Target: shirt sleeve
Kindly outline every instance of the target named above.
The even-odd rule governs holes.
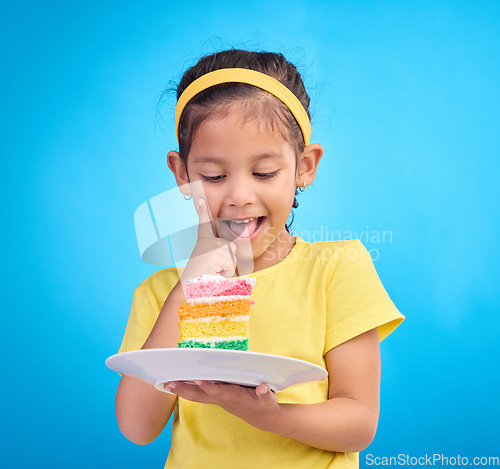
[[[118,353],[130,351],[140,350],[146,341],[154,326],[166,299],[178,280],[178,275],[174,269],[165,269],[154,274],[143,282],[134,292],[132,304],[130,313],[124,336]]]
[[[377,327],[380,341],[394,331],[404,318],[389,297],[381,282],[373,264],[370,254],[359,240],[352,240],[345,243],[341,248],[336,251],[336,264],[332,278],[326,292],[327,313],[326,324],[325,353],[340,344],[365,332]]]

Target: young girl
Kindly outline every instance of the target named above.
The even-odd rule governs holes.
[[[403,320],[381,284],[368,253],[359,240],[310,243],[291,234],[286,224],[292,209],[298,207],[296,196],[313,182],[324,149],[317,143],[310,143],[309,99],[298,71],[281,54],[230,50],[206,56],[185,72],[177,89],[176,121],[179,150],[168,153],[168,164],[185,196],[192,198],[200,218],[197,244],[180,278],[177,269],[164,269],[152,275],[136,289],[128,323],[120,352],[142,349],[178,347],[178,312],[186,280],[205,274],[249,275],[258,279],[252,295],[255,302],[250,318],[250,350],[305,360],[327,368],[329,379],[299,385],[274,394],[264,382],[254,389],[228,384],[167,382],[165,394],[139,379],[122,376],[116,396],[116,416],[123,435],[137,444],[149,444],[161,433],[173,412],[173,441],[165,468],[350,468],[358,466],[358,452],[366,448],[375,436],[379,411],[380,367],[379,341],[389,335]]]

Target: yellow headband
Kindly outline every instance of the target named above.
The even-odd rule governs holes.
[[[176,105],[175,114],[177,141],[178,139],[178,130],[180,118],[185,107],[190,100],[202,91],[213,86],[224,83],[233,82],[238,82],[252,85],[267,91],[275,96],[283,102],[290,110],[301,128],[306,146],[309,144],[311,135],[311,126],[309,118],[304,108],[296,96],[285,86],[275,79],[263,73],[253,70],[237,68],[226,68],[207,73],[194,81],[187,87],[181,95]]]

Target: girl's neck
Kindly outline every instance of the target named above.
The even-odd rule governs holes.
[[[280,235],[278,240],[271,244],[265,252],[261,256],[250,261],[238,260],[238,268],[236,274],[239,275],[244,275],[244,273],[256,272],[274,266],[286,258],[295,245],[297,238],[287,233],[285,236]]]

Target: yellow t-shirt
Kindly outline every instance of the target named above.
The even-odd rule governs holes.
[[[325,367],[325,354],[334,347],[377,326],[380,340],[389,335],[404,319],[388,296],[378,277],[369,253],[359,240],[309,243],[296,236],[296,244],[285,259],[273,266],[251,274],[257,281],[252,294],[255,303],[250,314],[249,350],[291,357],[308,361]],[[172,445],[165,468],[256,468],[358,468],[358,453],[338,453],[317,449],[291,439],[259,430],[215,405],[199,404],[179,398],[174,412]],[[135,290],[132,308],[120,352],[140,349],[151,331],[166,298],[178,279],[177,269],[165,269],[153,274]],[[319,403],[327,400],[329,381],[325,380],[295,386],[276,393],[279,403]]]

